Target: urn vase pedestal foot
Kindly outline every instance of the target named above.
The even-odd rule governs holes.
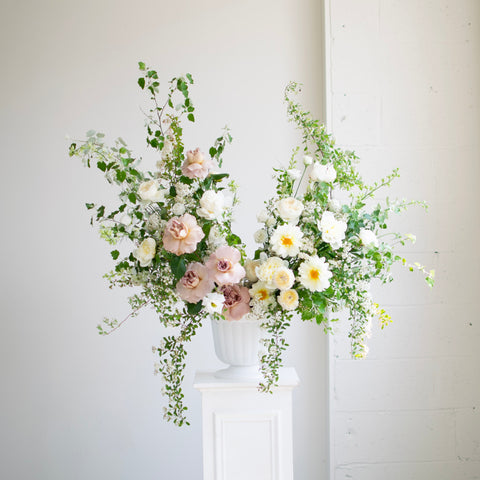
[[[203,480],[293,480],[292,429],[292,391],[300,383],[294,368],[281,368],[279,385],[273,389],[273,394],[258,392],[258,381],[252,371],[252,380],[244,376],[236,381],[229,373],[228,379],[219,378],[218,372],[196,372],[194,387],[202,393],[203,450]]]

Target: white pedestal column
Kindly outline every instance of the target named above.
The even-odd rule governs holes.
[[[280,373],[279,387],[275,387],[272,394],[258,392],[258,383],[254,382],[231,381],[214,377],[213,372],[197,372],[193,386],[200,391],[202,396],[204,480],[293,480],[292,433],[292,390],[300,382],[294,368],[283,368]]]

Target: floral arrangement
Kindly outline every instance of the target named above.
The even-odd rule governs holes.
[[[105,144],[103,134],[89,130],[86,141],[71,143],[69,156],[79,156],[88,168],[95,164],[109,183],[118,185],[120,204],[111,212],[103,205],[87,203],[87,208],[92,211],[92,223],[99,224],[101,237],[113,246],[124,240],[130,241],[125,256],[116,248],[110,252],[116,266],[105,276],[111,287],[141,287],[138,292],[129,297],[131,312],[123,321],[106,318],[98,328],[101,335],[108,335],[145,307],[154,308],[164,326],[177,328],[175,334],[165,336],[153,350],[156,356],[155,371],[164,381],[163,392],[168,399],[164,417],[178,425],[187,424],[182,389],[187,344],[207,317],[223,321],[235,321],[245,317],[262,323],[264,335],[260,361],[262,379],[258,389],[268,392],[276,382],[286,344],[284,333],[295,316],[321,324],[329,332],[336,311],[349,310],[352,356],[360,358],[367,354],[366,342],[373,318],[378,317],[383,328],[391,319],[372,299],[369,289],[371,280],[391,281],[391,267],[396,261],[423,272],[428,285],[433,285],[433,272],[418,264],[410,265],[392,249],[394,244],[414,240],[414,236],[385,232],[389,215],[423,203],[402,201],[371,204],[377,191],[398,177],[398,170],[371,186],[364,183],[355,167],[358,159],[353,152],[340,150],[324,127],[291,98],[301,90],[298,84],[290,83],[285,90],[288,117],[302,132],[302,146],[295,149],[287,166],[275,169],[276,195],[265,202],[265,209],[256,216],[262,226],[254,236],[259,246],[253,258],[246,258],[244,242],[231,229],[232,209],[238,201],[236,184],[221,170],[224,150],[232,138],[227,127],[205,154],[198,148],[186,149],[183,142],[182,120],[196,121],[189,88],[194,83],[191,74],[171,79],[165,101],[159,101],[160,85],[157,72],[138,62],[142,73],[137,84],[149,94],[152,106],[146,115],[147,145],[159,153],[155,172],[142,172],[136,159],[120,137],[111,148]],[[348,200],[340,203],[333,195],[347,191]]]

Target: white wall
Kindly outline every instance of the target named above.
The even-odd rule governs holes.
[[[255,215],[269,191],[271,167],[288,160],[295,136],[284,115],[283,88],[292,79],[305,83],[304,102],[318,115],[322,110],[322,10],[315,0],[286,1],[149,1],[87,0],[3,1],[0,19],[2,86],[0,93],[2,235],[2,308],[0,366],[2,380],[0,438],[0,478],[28,480],[35,479],[201,479],[200,395],[190,387],[195,369],[214,369],[220,366],[213,354],[210,330],[206,326],[192,345],[185,383],[192,427],[180,430],[163,422],[159,379],[153,376],[151,346],[157,343],[162,333],[154,314],[147,312],[108,338],[98,337],[95,327],[104,315],[123,317],[128,311],[127,292],[110,292],[101,277],[111,266],[107,247],[89,226],[84,203],[114,197],[97,172],[84,170],[77,159],[68,159],[65,133],[80,139],[90,127],[105,132],[111,140],[120,135],[150,163],[153,155],[145,152],[141,106],[146,102],[136,84],[138,59],[156,67],[164,83],[172,76],[190,71],[197,79],[192,95],[197,107],[197,123],[187,129],[187,141],[206,150],[226,122],[232,129],[235,140],[226,157],[226,167],[240,183],[243,203],[238,210],[238,229],[251,244]],[[312,325],[297,325],[291,332],[291,348],[286,362],[296,367],[303,383],[295,392],[294,456],[297,479],[319,479],[326,474],[327,427],[326,410],[326,343],[321,330]]]
[[[329,124],[340,144],[355,149],[362,159],[362,169],[367,178],[377,178],[398,165],[402,175],[390,195],[425,200],[431,205],[428,214],[414,209],[396,221],[395,227],[417,234],[417,244],[404,250],[404,254],[437,270],[437,282],[433,291],[428,290],[419,276],[399,269],[398,280],[387,288],[375,288],[376,297],[391,313],[394,323],[384,331],[374,330],[367,361],[353,361],[348,358],[348,347],[337,334],[331,345],[331,480],[381,480],[471,480],[480,478],[480,323],[478,304],[480,263],[478,251],[480,188],[479,134],[480,130],[480,3],[476,0],[438,0],[434,1],[398,0],[328,0],[327,5],[327,63]]]

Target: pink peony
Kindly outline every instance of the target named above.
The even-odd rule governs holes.
[[[239,320],[246,314],[250,312],[250,296],[248,288],[235,284],[237,285],[224,285],[221,290],[225,297],[223,314],[226,320]]]
[[[240,253],[236,248],[228,246],[221,246],[211,255],[206,264],[211,276],[215,282],[219,285],[234,284],[239,282],[245,276],[246,272],[243,266],[238,263],[241,257]]]
[[[181,255],[185,253],[193,253],[196,249],[197,245],[204,236],[204,232],[198,224],[194,216],[187,213],[180,217],[173,217],[167,222],[163,237],[163,245],[166,250],[177,255]]]
[[[210,278],[208,270],[204,265],[198,262],[194,262],[188,265],[186,272],[176,285],[176,290],[182,300],[191,303],[196,303],[203,299],[206,295],[212,291],[214,287],[214,281]]]
[[[186,158],[182,167],[182,174],[192,179],[197,178],[202,179],[206,178],[208,174],[213,167],[213,163],[211,159],[205,158],[204,154],[198,149],[187,151]]]

